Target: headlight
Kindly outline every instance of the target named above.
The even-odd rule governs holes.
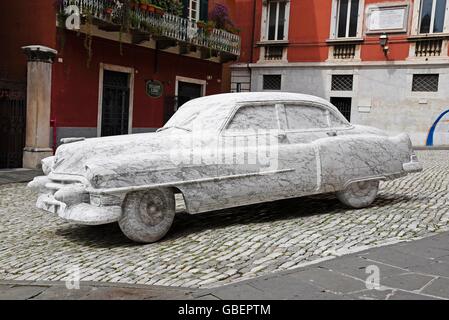
[[[48,157],[44,159],[41,161],[43,173],[46,175],[49,175],[51,172],[52,171],[55,160],[55,158],[53,155],[52,157]]]

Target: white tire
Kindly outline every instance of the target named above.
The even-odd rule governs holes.
[[[376,198],[378,193],[379,185],[379,181],[370,180],[372,181],[364,181],[351,183],[345,190],[336,193],[338,199],[344,204],[349,207],[358,209],[366,207],[372,204]]]
[[[173,192],[167,189],[155,189],[153,190],[141,191],[129,193],[125,199],[122,207],[123,213],[119,221],[119,225],[123,233],[130,239],[137,242],[146,243],[150,243],[155,242],[163,238],[167,233],[171,227],[175,216],[175,200]]]

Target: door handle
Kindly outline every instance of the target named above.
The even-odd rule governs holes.
[[[287,137],[286,133],[279,133],[276,135],[279,141],[282,141],[286,139]]]
[[[327,132],[327,135],[331,137],[333,137],[337,136],[337,132],[335,131],[329,131],[331,132]]]

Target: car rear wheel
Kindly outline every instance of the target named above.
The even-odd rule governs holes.
[[[123,233],[130,239],[137,242],[146,243],[156,242],[165,236],[171,227],[175,216],[175,200],[173,192],[167,189],[156,189],[152,190],[142,191],[129,193],[126,197],[123,204],[123,214],[119,221],[119,225]]]
[[[379,185],[379,181],[361,181],[359,182],[354,182],[347,186],[345,190],[336,193],[338,199],[344,204],[352,208],[363,208],[368,206],[372,204],[376,198],[378,193]]]

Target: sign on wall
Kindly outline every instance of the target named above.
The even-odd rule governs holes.
[[[160,81],[156,80],[148,80],[146,83],[146,92],[148,96],[155,98],[160,98],[163,94],[163,85]]]
[[[407,28],[408,12],[408,5],[402,5],[400,6],[378,6],[372,7],[368,9],[367,26],[367,33],[394,32],[406,32]]]

